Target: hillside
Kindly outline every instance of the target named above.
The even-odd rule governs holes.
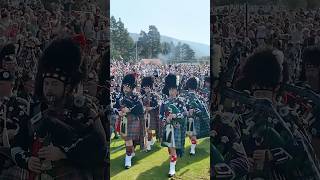
[[[166,36],[161,36],[160,42],[166,42],[170,43],[172,41],[175,45],[179,42],[188,44],[195,52],[195,57],[198,58],[204,56],[210,56],[210,49],[209,45],[204,44],[190,41],[182,40],[181,40],[174,38]],[[139,34],[135,33],[130,33],[130,36],[134,39],[132,40],[137,41],[139,36]]]

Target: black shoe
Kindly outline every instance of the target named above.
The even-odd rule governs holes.
[[[130,169],[132,167],[129,166],[125,166],[125,169]]]
[[[168,174],[169,179],[170,178],[174,177],[175,174],[171,175],[172,174]]]
[[[189,152],[190,156],[195,156],[195,153],[190,153]]]

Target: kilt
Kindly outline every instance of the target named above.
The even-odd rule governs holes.
[[[29,176],[29,175],[28,171],[17,166],[13,166],[7,169],[2,170],[0,177],[1,180],[28,180]]]
[[[201,113],[201,115],[199,117],[199,131],[197,133],[197,139],[199,139],[204,138],[209,136],[210,128],[210,117],[208,117],[208,116],[204,114],[206,113]]]
[[[197,117],[195,118],[194,119],[194,132],[193,130],[192,136],[198,136],[196,135],[200,134],[200,125],[201,123],[199,118]]]
[[[140,139],[141,132],[142,130],[139,118],[136,116],[130,113],[127,116],[127,136],[124,138],[131,139],[134,141],[139,141]]]
[[[150,111],[150,124],[149,129],[152,130],[158,130],[159,128],[159,124],[160,126],[159,121],[159,112],[157,110],[154,110]]]
[[[164,125],[163,130],[163,134],[162,138],[163,140],[162,144],[163,146],[172,148],[181,149],[184,147],[185,135],[185,133],[184,126],[182,126],[179,124],[174,126],[174,135],[175,147],[169,146],[168,145],[164,143],[164,141],[166,138],[166,129]]]

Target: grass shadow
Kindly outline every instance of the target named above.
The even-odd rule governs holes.
[[[114,159],[111,159],[110,157],[110,176],[111,178],[115,176],[119,173],[124,171],[128,171],[131,169],[127,170],[125,169],[124,164],[125,155],[125,151],[126,150],[120,149],[124,151],[123,154]],[[140,164],[139,163],[139,161],[151,155],[156,152],[161,150],[161,149],[160,145],[156,144],[152,147],[152,150],[148,152],[140,151],[140,147],[136,148],[135,156],[132,160],[132,166]],[[116,152],[118,152],[117,150]],[[111,155],[112,157],[112,154]]]
[[[181,159],[179,158],[177,162],[176,169],[177,173],[175,177],[170,179],[186,179],[185,174],[191,171],[193,171],[193,169],[189,168],[185,169],[181,172],[178,171],[181,169],[187,167],[204,159],[209,157],[210,155],[210,145],[209,147],[210,139],[208,138],[202,141],[202,142],[198,144],[196,151],[196,156],[190,156],[188,153],[190,149],[190,145],[186,147],[186,153]],[[148,180],[155,179],[153,180],[162,179],[168,179],[168,175],[167,174],[169,170],[169,159],[160,165],[156,166],[155,166],[151,169],[147,171],[143,172],[138,176],[137,180]],[[210,179],[209,168],[210,170],[210,163],[208,163],[208,167],[205,167],[208,169],[208,173],[202,177],[198,177],[195,179]]]

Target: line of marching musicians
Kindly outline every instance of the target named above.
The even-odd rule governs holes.
[[[217,179],[264,179],[273,180],[320,179],[319,150],[319,119],[320,95],[319,97],[320,47],[307,47],[303,53],[303,68],[301,81],[294,84],[288,84],[285,80],[288,75],[283,60],[283,56],[279,56],[279,50],[271,49],[263,49],[254,53],[249,57],[241,70],[241,76],[232,77],[234,73],[227,70],[223,71],[216,77],[211,107],[215,113],[212,115],[211,134],[211,146],[212,178]],[[229,59],[230,69],[235,70],[239,61],[239,52]]]
[[[183,157],[186,134],[189,138],[191,143],[190,155],[195,155],[196,151],[197,140],[204,137],[208,137],[209,131],[209,114],[207,106],[208,100],[204,98],[208,96],[210,84],[209,78],[206,78],[206,85],[201,91],[198,89],[199,83],[198,77],[192,77],[188,79],[185,85],[185,90],[180,90],[179,85],[180,81],[179,76],[169,73],[164,80],[162,92],[156,92],[153,87],[154,83],[153,76],[147,76],[142,78],[141,83],[141,92],[136,92],[135,89],[137,85],[137,77],[133,74],[128,74],[123,77],[120,91],[113,90],[114,85],[111,81],[111,95],[113,111],[113,120],[111,126],[115,127],[115,134],[119,133],[125,142],[126,149],[125,166],[128,170],[132,165],[132,161],[135,155],[135,146],[139,144],[142,150],[150,151],[155,141],[152,132],[154,130],[158,139],[162,146],[168,147],[170,158],[169,178],[175,175],[175,167],[178,157]]]

